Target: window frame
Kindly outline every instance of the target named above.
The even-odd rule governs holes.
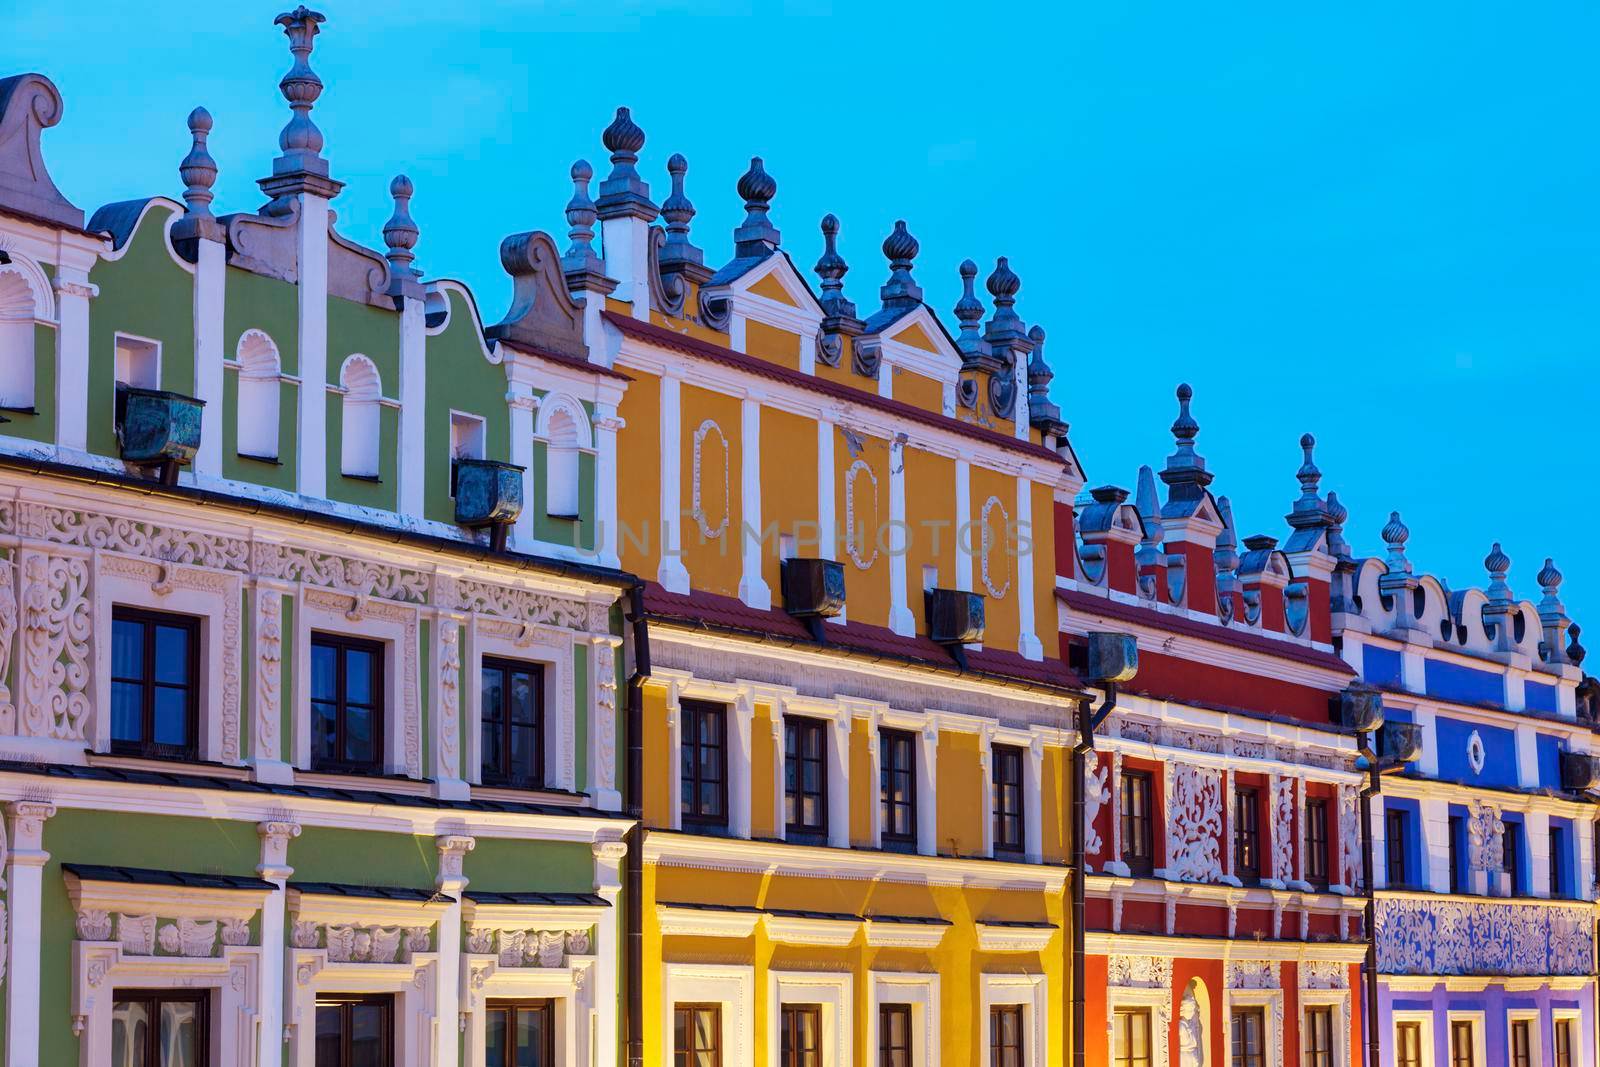
[[[1509,1063],[1510,1067],[1538,1067],[1534,1028],[1537,1020],[1526,1017],[1513,1016],[1508,1021],[1507,1035]],[[1519,1056],[1519,1036],[1522,1043]]]
[[[1304,815],[1305,823],[1305,881],[1317,890],[1326,891],[1330,885],[1329,842],[1329,801],[1327,797],[1314,796],[1306,798]]]
[[[335,698],[336,746],[342,757],[345,747],[345,722],[348,705],[345,651],[370,652],[374,658],[372,689],[374,723],[372,760],[360,762],[338,759],[319,758],[316,752],[315,704],[329,702],[316,700],[310,659],[306,666],[309,698],[310,770],[316,773],[367,775],[381,775],[385,772],[388,718],[386,703],[387,643],[381,640],[360,637],[335,631],[313,630],[310,634],[308,647],[312,659],[319,644],[336,649]]]
[[[1247,885],[1259,883],[1262,875],[1261,824],[1261,791],[1258,786],[1244,785],[1234,789],[1233,832],[1233,874]]]
[[[1385,840],[1385,884],[1387,888],[1402,888],[1408,885],[1408,856],[1410,823],[1408,810],[1398,808],[1390,808],[1386,804],[1384,814]]]
[[[1006,1067],[1005,1053],[1012,1050],[1002,1040],[1001,1028],[996,1025],[1002,1018],[1015,1018],[1015,1062],[1018,1067],[1030,1067],[1028,1060],[1027,1020],[1026,1006],[1020,1003],[991,1003],[988,1013],[989,1021],[988,1033],[989,1067]]]
[[[385,1067],[397,1067],[395,1031],[396,1013],[396,996],[392,993],[320,993],[316,994],[311,1036],[314,1059],[319,1027],[317,1016],[326,1008],[339,1007],[344,1021],[342,1029],[340,1063],[334,1067],[350,1067],[350,1008],[358,1005],[382,1007],[387,1026],[383,1026],[384,1047],[380,1060]]]
[[[721,1067],[723,1056],[723,1003],[714,1001],[673,1002],[671,1009],[673,1023],[672,1062],[675,1067],[681,1062],[687,1067],[697,1067],[699,1054],[711,1052],[713,1067]],[[708,1048],[702,1048],[692,1039],[696,1031],[693,1025],[685,1027],[685,1033],[691,1036],[689,1049],[681,1049],[677,1043],[678,1015],[686,1011],[691,1013],[710,1012],[712,1023],[708,1030],[713,1037],[713,1044]],[[691,1025],[694,1020],[691,1014]]]
[[[1394,1024],[1395,1060],[1396,1067],[1426,1067],[1432,1058],[1431,1051],[1425,1038],[1425,1025],[1423,1019],[1395,1019]],[[1402,1058],[1405,1051],[1402,1033],[1409,1033],[1415,1036],[1415,1059]]]
[[[1111,1067],[1155,1067],[1155,1039],[1152,1008],[1146,1005],[1113,1005],[1112,1010],[1112,1029],[1110,1055]],[[1121,1021],[1125,1018],[1142,1020],[1145,1054],[1141,1057],[1134,1055],[1132,1048],[1123,1048],[1125,1040]]]
[[[785,838],[803,843],[825,844],[830,832],[829,734],[836,728],[831,721],[809,716],[785,714],[783,718],[784,774],[782,797]],[[815,825],[793,820],[789,817],[792,798],[794,813],[802,813],[807,797],[816,800],[818,818]],[[807,764],[816,764],[818,789],[814,791],[804,789],[804,771]],[[818,743],[818,753],[815,757],[805,756],[802,743],[807,735],[814,735]],[[791,779],[795,784],[795,789],[790,788]],[[795,743],[791,754],[791,741]]]
[[[557,1025],[557,1014],[553,998],[488,998],[484,1004],[485,1019],[484,1030],[486,1042],[490,1025],[489,1017],[498,1012],[508,1012],[507,1027],[508,1037],[515,1032],[516,1015],[523,1011],[541,1013],[545,1016],[543,1062],[552,1065],[556,1064],[555,1032]]]
[[[879,728],[879,779],[880,847],[889,851],[916,852],[918,844],[919,803],[917,783],[917,749],[920,743],[918,735],[913,731],[884,726]],[[907,801],[894,802],[889,784],[891,777],[905,776]],[[893,829],[895,812],[904,809],[908,829],[902,831]],[[905,763],[895,754],[903,749]]]
[[[820,1003],[781,1001],[779,1005],[779,1046],[778,1067],[823,1067],[826,1045],[823,1033],[823,1007]],[[796,1031],[791,1029],[791,1021],[798,1022],[801,1017],[809,1017],[816,1046],[810,1049],[800,1049],[787,1044]]]
[[[1578,1045],[1581,1032],[1581,1016],[1578,1012],[1567,1009],[1558,1009],[1552,1013],[1552,1039],[1551,1056],[1553,1067],[1573,1067],[1577,1061],[1574,1052]],[[1563,1034],[1565,1038],[1565,1049],[1563,1049]]]
[[[480,784],[491,787],[537,790],[546,789],[548,752],[546,743],[548,725],[545,696],[546,688],[546,663],[485,654],[479,660],[478,770]],[[522,777],[509,770],[489,769],[482,739],[482,731],[489,723],[483,696],[482,675],[490,670],[501,673],[502,693],[509,694],[512,674],[527,673],[533,676],[534,718],[532,728],[534,739],[533,772]],[[499,726],[502,766],[508,765],[511,758],[513,730],[521,727],[513,723],[508,702],[502,709],[504,714]]]
[[[1301,1038],[1302,1059],[1305,1067],[1335,1067],[1338,1044],[1336,1037],[1334,1008],[1329,1004],[1308,1005],[1302,1011]],[[1319,1028],[1311,1022],[1314,1016],[1325,1026],[1322,1032],[1325,1043],[1319,1047],[1312,1044]]]
[[[903,1053],[903,1067],[915,1067],[915,1012],[912,1004],[905,1002],[879,1002],[877,1006],[877,1026],[876,1057],[879,1067],[895,1067],[894,1053]],[[902,1017],[904,1021],[904,1035],[905,1043],[903,1047],[892,1045],[892,1028],[887,1023],[890,1016]]]
[[[1028,835],[1026,789],[1028,753],[1022,746],[995,741],[991,747],[992,849],[994,853],[1015,857],[1025,855]],[[1002,768],[1009,768],[1015,773],[1008,776],[1003,773]],[[1010,807],[1006,802],[1007,795],[1014,798]],[[1009,824],[1011,833],[1005,832]]]
[[[195,1067],[208,1067],[211,1063],[211,990],[203,988],[163,988],[129,987],[113,989],[111,999],[111,1016],[114,1026],[116,1007],[119,1003],[136,1001],[151,1004],[151,1019],[156,1023],[147,1028],[144,1044],[146,1054],[144,1062],[148,1064],[161,1064],[159,1014],[161,1005],[167,1003],[192,1003],[197,1005],[195,1037],[196,1052]]]
[[[1506,876],[1506,897],[1515,898],[1523,895],[1521,858],[1522,854],[1523,824],[1517,821],[1505,820],[1502,841],[1502,869]]]
[[[1119,834],[1121,843],[1119,859],[1128,869],[1131,875],[1138,877],[1152,877],[1155,867],[1155,818],[1154,809],[1155,799],[1154,776],[1151,771],[1138,768],[1121,770],[1118,803]],[[1130,813],[1129,799],[1139,799],[1143,810],[1138,813]],[[1133,852],[1130,839],[1135,837],[1142,843],[1144,852]],[[1137,834],[1129,833],[1137,829]]]
[[[109,751],[113,754],[152,759],[195,761],[201,756],[200,733],[203,716],[200,707],[202,698],[200,662],[202,656],[201,619],[192,615],[154,610],[134,605],[114,604],[112,610],[113,648],[109,653],[111,693],[120,684],[136,684],[142,687],[140,712],[142,740],[136,742],[122,741],[110,736]],[[186,630],[188,659],[187,679],[183,687],[189,694],[186,729],[189,742],[183,746],[162,745],[153,740],[156,690],[180,688],[172,683],[157,683],[155,679],[155,650],[154,631],[157,625]],[[135,622],[143,627],[142,679],[119,678],[115,673],[114,633],[117,622]],[[112,717],[108,711],[108,732]]]
[[[1465,816],[1453,813],[1448,816],[1447,825],[1447,849],[1449,869],[1449,892],[1458,895],[1466,893],[1469,888],[1465,883],[1466,872],[1463,866],[1462,844],[1467,832]]]
[[[730,829],[730,717],[732,712],[728,705],[708,700],[685,698],[680,701],[679,717],[680,727],[678,759],[681,769],[684,752],[692,748],[696,756],[691,762],[692,774],[680,775],[679,806],[680,825],[687,829],[726,830]],[[711,782],[702,773],[701,749],[719,747],[720,780],[716,781],[720,811],[709,813],[702,810],[701,786]],[[703,722],[712,714],[720,718],[720,739],[716,746],[709,745],[701,736]]]
[[[1564,876],[1568,852],[1566,828],[1552,824],[1547,827],[1547,869],[1548,895],[1550,899],[1566,899],[1567,893]]]
[[[1267,1011],[1262,1005],[1232,1006],[1229,1015],[1229,1063],[1235,1067],[1267,1067],[1272,1042],[1267,1019]],[[1247,1043],[1241,1051],[1241,1040],[1240,1023],[1248,1019],[1256,1023],[1260,1046],[1252,1052]]]

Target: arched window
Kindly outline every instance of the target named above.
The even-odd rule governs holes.
[[[28,278],[18,269],[0,269],[0,407],[26,409],[34,406],[36,296]]]
[[[236,353],[239,369],[237,400],[237,451],[240,455],[275,460],[279,454],[280,355],[269,335],[251,328],[240,337]]]
[[[347,358],[341,368],[340,383],[344,391],[342,410],[341,470],[344,475],[359,477],[377,477],[379,473],[381,383],[377,368],[369,358],[356,353]]]
[[[580,508],[580,453],[591,446],[591,431],[587,417],[580,403],[568,395],[550,395],[541,402],[535,433],[546,442],[545,503],[546,513],[552,517],[577,518]]]

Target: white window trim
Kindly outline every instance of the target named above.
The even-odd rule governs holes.
[[[1299,1003],[1301,1044],[1303,1051],[1305,1046],[1305,1014],[1310,1009],[1328,1008],[1332,1010],[1332,1061],[1336,1064],[1348,1063],[1350,1058],[1349,1039],[1352,1024],[1351,1013],[1351,994],[1349,989],[1307,989],[1303,987],[1298,990],[1297,997]]]
[[[458,458],[487,459],[487,418],[475,413],[459,409],[451,408],[448,413],[449,440],[447,442],[449,453],[447,460],[452,466]],[[482,439],[482,445],[477,456],[460,456],[456,450],[455,431],[458,423],[470,423],[476,423]],[[454,500],[455,494],[454,487],[450,486],[449,497]]]
[[[749,838],[751,834],[752,738],[755,693],[751,686],[720,683],[684,675],[668,680],[667,708],[670,758],[670,815],[672,830],[682,830],[681,729],[681,702],[686,699],[720,703],[728,707],[727,746],[728,835],[738,838]]]
[[[248,328],[241,333],[236,345],[235,360],[225,362],[225,366],[238,371],[236,382],[236,402],[234,416],[235,454],[248,458],[277,460],[280,456],[282,443],[280,431],[282,404],[281,389],[283,381],[281,351],[274,340],[266,331],[256,328]],[[263,430],[261,444],[270,436],[271,450],[266,452],[245,448],[245,425],[249,406],[246,402],[247,382],[268,388],[272,397],[271,416]],[[269,374],[255,374],[245,363],[243,356],[246,343],[257,337],[270,349],[272,356],[272,368]]]
[[[592,956],[566,956],[566,965],[559,968],[529,967],[501,967],[495,954],[463,954],[460,971],[461,989],[459,1000],[467,1063],[486,1063],[486,1027],[487,1001],[494,999],[550,999],[555,1027],[554,1044],[557,1064],[586,1064],[592,1062],[596,1008],[594,998],[598,957]],[[549,924],[537,914],[526,921],[529,929]]]
[[[1117,1053],[1116,1044],[1115,1015],[1118,1009],[1123,1008],[1148,1011],[1151,1025],[1151,1064],[1165,1066],[1168,1062],[1168,1033],[1171,1023],[1173,994],[1169,987],[1149,988],[1116,986],[1108,988],[1106,1019],[1108,1056],[1114,1062]]]
[[[1267,989],[1227,989],[1224,994],[1222,1022],[1224,1028],[1224,1046],[1229,1047],[1231,1043],[1232,1014],[1237,1009],[1262,1009],[1264,1021],[1265,1064],[1269,1067],[1280,1067],[1283,1063],[1283,1038],[1285,999],[1281,988]]]
[[[163,380],[163,346],[160,340],[135,334],[127,331],[114,331],[113,344],[113,375],[115,376],[116,353],[122,341],[130,341],[153,347],[155,363],[155,385],[139,387],[161,389]]]
[[[1434,1012],[1425,1010],[1396,1010],[1392,1012],[1388,1037],[1392,1058],[1398,1055],[1398,1035],[1400,1023],[1418,1023],[1420,1032],[1420,1056],[1422,1064],[1427,1065],[1435,1062]]]
[[[866,1019],[866,1048],[868,1062],[876,1062],[879,1042],[879,1008],[885,1004],[908,1004],[912,1010],[912,1032],[913,1042],[911,1062],[926,1067],[939,1067],[941,1046],[940,1035],[940,979],[937,973],[884,972],[870,971],[867,978],[869,988],[868,1011]]]
[[[827,843],[829,847],[849,848],[850,818],[849,760],[850,756],[851,717],[845,709],[832,702],[812,701],[780,694],[771,701],[774,748],[774,836],[780,840],[786,839],[786,820],[784,816],[786,775],[786,720],[789,715],[828,722],[826,759]]]
[[[1567,1021],[1571,1023],[1574,1058],[1575,1062],[1582,1063],[1582,1057],[1579,1050],[1591,1048],[1593,1043],[1585,1040],[1583,1022],[1583,1013],[1581,1009],[1565,1008],[1552,1008],[1550,1013],[1551,1017],[1551,1035],[1550,1057],[1553,1063],[1555,1059],[1555,1025],[1561,1021]]]
[[[302,771],[312,771],[310,715],[310,669],[312,633],[319,632],[379,642],[383,647],[383,730],[381,768],[384,773],[409,774],[404,742],[409,717],[418,738],[419,760],[421,744],[420,707],[415,692],[408,692],[406,680],[408,659],[414,666],[418,654],[416,610],[396,607],[396,613],[409,615],[409,621],[378,616],[364,609],[364,597],[319,592],[318,599],[335,596],[350,602],[350,609],[342,613],[311,600],[303,586],[296,595],[295,624],[295,663],[306,667],[294,671],[295,701],[292,748],[295,768]]]
[[[674,1006],[679,1003],[717,1003],[721,1005],[721,1047],[723,1063],[731,1065],[753,1064],[755,1055],[753,1046],[754,1018],[754,967],[750,965],[666,963],[663,967],[661,1032],[667,1061],[671,1060]]]
[[[1544,1067],[1545,1059],[1544,1034],[1541,1013],[1538,1009],[1533,1009],[1507,1009],[1506,1014],[1506,1035],[1507,1047],[1505,1060],[1507,1067],[1514,1067],[1512,1058],[1513,1052],[1511,1037],[1512,1026],[1515,1021],[1530,1021],[1530,1067]],[[1552,1042],[1555,1036],[1552,1023],[1550,1034]]]
[[[481,666],[485,657],[535,664],[544,667],[544,783],[549,789],[576,790],[574,649],[575,633],[553,627],[529,627],[475,618],[468,630],[470,641],[464,657],[466,698],[466,779],[474,784],[481,784],[481,719],[482,715]]]
[[[1447,1060],[1451,1051],[1451,1026],[1457,1022],[1469,1022],[1472,1026],[1475,1067],[1489,1067],[1486,1045],[1486,1013],[1481,1010],[1448,1010],[1447,1014],[1445,1035]]]
[[[1024,1032],[1027,1045],[1024,1054],[1024,1064],[1028,1067],[1044,1067],[1048,1047],[1048,981],[1045,975],[1009,974],[982,974],[981,980],[978,1042],[981,1054],[980,1067],[991,1067],[989,1031],[991,1006],[1019,1004],[1024,1006]]]
[[[997,854],[994,838],[993,786],[993,747],[997,744],[1021,748],[1023,753],[1022,811],[1023,819],[1023,860],[1028,863],[1042,863],[1042,788],[1043,738],[1038,732],[1000,727],[991,727],[983,729],[980,741],[980,763],[982,771],[981,795],[987,800],[988,808],[982,827],[983,854],[992,858],[1004,860],[1015,858],[1014,854]]]
[[[878,708],[865,714],[869,730],[870,779],[871,798],[870,805],[873,848],[882,847],[881,748],[881,730],[886,729],[902,730],[919,736],[920,743],[915,746],[916,808],[916,854],[932,856],[937,853],[937,755],[940,731],[937,719],[927,714],[916,715]]]
[[[768,1024],[770,1063],[779,1064],[781,1030],[778,1014],[783,1003],[815,1003],[821,1006],[821,1037],[822,1067],[848,1067],[852,1062],[853,1035],[852,1026],[854,1008],[852,975],[848,973],[777,971],[769,971],[768,992]]]

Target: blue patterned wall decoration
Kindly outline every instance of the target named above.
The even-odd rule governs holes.
[[[1376,930],[1381,974],[1510,976],[1587,975],[1593,972],[1594,954],[1593,915],[1591,908],[1448,900],[1381,898],[1376,903]]]

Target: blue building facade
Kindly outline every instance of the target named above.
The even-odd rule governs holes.
[[[1486,559],[1487,586],[1454,591],[1443,580],[1415,572],[1405,550],[1410,531],[1395,513],[1382,531],[1387,559],[1342,557],[1332,592],[1334,631],[1341,653],[1366,684],[1381,691],[1386,716],[1375,746],[1388,769],[1372,802],[1371,827],[1382,1063],[1389,1067],[1487,1066],[1574,1067],[1596,1063],[1596,927],[1595,684],[1581,672],[1583,651],[1559,597],[1561,574],[1548,559],[1539,572],[1540,600],[1518,600],[1505,580],[1512,563],[1497,543]]]

